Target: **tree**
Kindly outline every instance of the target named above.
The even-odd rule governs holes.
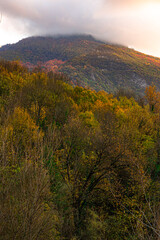
[[[159,111],[160,101],[160,93],[156,91],[156,87],[154,86],[150,86],[148,87],[147,87],[145,92],[147,101],[148,101],[150,107],[150,111],[152,112],[156,112]]]
[[[43,132],[37,127],[35,123],[31,118],[27,111],[22,108],[18,107],[16,108],[15,108],[13,113],[8,117],[8,121],[6,121],[5,126],[1,127],[0,145],[1,147],[0,153],[1,157],[2,164],[6,166],[11,165],[17,164],[21,165],[21,164],[25,158],[37,160],[39,159],[39,154],[37,154],[37,149],[41,149],[40,148],[43,138]]]
[[[53,166],[56,172],[55,182],[57,179],[57,184],[61,183],[58,191],[55,189],[56,194],[59,195],[63,188],[63,195],[65,191],[65,199],[62,194],[61,196],[65,201],[65,209],[70,211],[70,217],[69,226],[67,229],[65,221],[65,226],[66,232],[64,232],[64,236],[70,236],[70,238],[74,236],[80,236],[85,227],[84,223],[87,215],[87,210],[96,197],[97,193],[109,191],[109,187],[112,181],[117,182],[115,175],[121,176],[125,182],[124,175],[127,180],[130,171],[133,166],[129,152],[125,149],[124,144],[123,135],[119,135],[118,123],[114,114],[108,110],[102,113],[103,116],[101,125],[99,126],[96,120],[93,119],[93,115],[84,114],[79,117],[71,118],[69,122],[62,128],[63,135],[60,149],[55,151],[50,161],[54,162]],[[59,204],[63,204],[61,200]],[[59,209],[63,209],[61,205]],[[90,115],[92,119],[90,119]]]
[[[58,216],[51,201],[51,195],[49,185],[49,179],[46,171],[41,164],[35,164],[30,162],[26,162],[21,168],[16,166],[9,167],[5,168],[0,168],[1,174],[1,181],[0,188],[1,186],[0,200],[1,198],[0,207],[0,217],[1,221],[0,234],[0,239],[5,240],[13,239],[20,240],[43,239],[50,240],[54,238],[58,240]]]

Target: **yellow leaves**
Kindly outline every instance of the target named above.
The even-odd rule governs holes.
[[[109,102],[105,103],[99,100],[97,100],[94,105],[94,108],[93,109],[94,113],[98,114],[100,112],[102,116],[107,112],[111,110],[112,104]]]
[[[82,118],[83,123],[87,126],[89,127],[93,127],[93,128],[98,126],[99,125],[98,121],[95,120],[94,115],[91,111],[87,111],[83,113],[82,112],[79,116],[81,120]]]
[[[107,108],[109,110],[111,106],[111,103],[109,102],[105,103],[100,100],[98,100],[95,102],[94,109],[96,110],[101,108],[105,108],[106,109]]]
[[[1,137],[1,145],[5,149],[3,149],[5,153],[4,158],[7,158],[7,161],[12,162],[14,156],[15,161],[18,156],[22,156],[26,155],[31,156],[33,155],[34,147],[38,146],[42,141],[43,137],[43,132],[37,127],[35,123],[31,118],[27,111],[19,107],[17,107],[6,123],[6,125],[3,129]]]
[[[117,106],[116,111],[117,116],[120,118],[124,116],[125,118],[125,114],[126,110],[119,106]]]
[[[147,87],[145,92],[147,101],[148,101],[150,107],[150,111],[153,112],[159,112],[160,108],[160,93],[156,91],[156,87],[154,86],[151,86]]]
[[[153,101],[156,96],[156,87],[154,86],[148,86],[150,87],[146,87],[146,91],[145,91],[147,99],[150,101]]]
[[[30,111],[31,113],[33,117],[34,115],[34,119],[37,119],[37,114],[39,107],[37,101],[36,103],[32,103],[30,109]],[[47,108],[45,107],[41,107],[40,114],[39,113],[40,116],[39,117],[41,120],[42,121],[45,119],[46,115]]]
[[[47,85],[47,77],[46,73],[42,72],[37,72],[39,73],[33,73],[31,76],[31,80],[33,84],[37,85],[41,84],[45,86]]]
[[[130,104],[131,107],[132,105],[132,101],[131,103],[129,99],[126,103],[124,99],[120,101],[119,102],[116,98],[112,98],[114,97],[110,95],[106,95],[105,101],[99,100],[99,99],[95,102],[93,110],[96,111],[100,109],[104,112],[110,111],[110,110],[114,112],[117,116],[117,117],[121,118],[125,113],[127,110]]]
[[[38,137],[43,137],[43,133],[42,132],[38,130],[38,128],[35,123],[31,118],[27,111],[19,107],[16,107],[13,114],[10,118],[9,121],[9,126],[12,126],[14,130],[14,134],[15,133],[23,134],[23,138],[24,138],[26,142],[27,138],[29,141],[32,137],[32,139],[37,140]]]

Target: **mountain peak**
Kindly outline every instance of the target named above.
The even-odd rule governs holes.
[[[0,59],[13,60],[19,60],[30,68],[32,68],[38,64],[39,65],[48,71],[59,72],[66,74],[70,77],[74,85],[78,84],[91,87],[96,90],[105,90],[109,92],[113,92],[120,88],[128,88],[138,92],[144,92],[147,85],[151,85],[153,83],[160,89],[160,59],[149,56],[120,45],[108,44],[95,39],[92,35],[77,34],[79,35],[67,35],[45,36],[37,36],[24,39],[15,44],[10,44],[0,48]]]

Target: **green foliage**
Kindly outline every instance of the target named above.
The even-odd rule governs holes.
[[[0,67],[0,169],[1,176],[0,191],[0,208],[2,223],[0,229],[0,239],[26,239],[85,240],[104,239],[147,240],[158,239],[160,232],[160,192],[159,188],[160,172],[160,154],[159,95],[154,86],[146,88],[146,101],[142,106],[132,97],[127,97],[122,94],[115,97],[103,91],[97,92],[81,87],[73,87],[67,83],[67,78],[61,74],[45,73],[38,68],[33,72],[29,72],[18,63],[1,62]],[[124,55],[124,49],[117,47],[117,58],[119,49]]]

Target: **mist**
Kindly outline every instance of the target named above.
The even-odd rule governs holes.
[[[11,33],[9,42],[14,35],[21,36],[51,35],[60,34],[91,34],[99,39],[128,46],[150,54],[160,56],[160,51],[158,48],[160,40],[160,22],[159,11],[153,13],[149,11],[154,11],[154,4],[159,7],[159,1],[141,0],[84,0],[86,1],[78,0],[47,0],[43,1],[35,0],[23,0],[23,2],[19,0],[1,0],[0,5],[0,10],[2,14],[3,20],[1,24],[1,31],[5,32],[6,27]]]

